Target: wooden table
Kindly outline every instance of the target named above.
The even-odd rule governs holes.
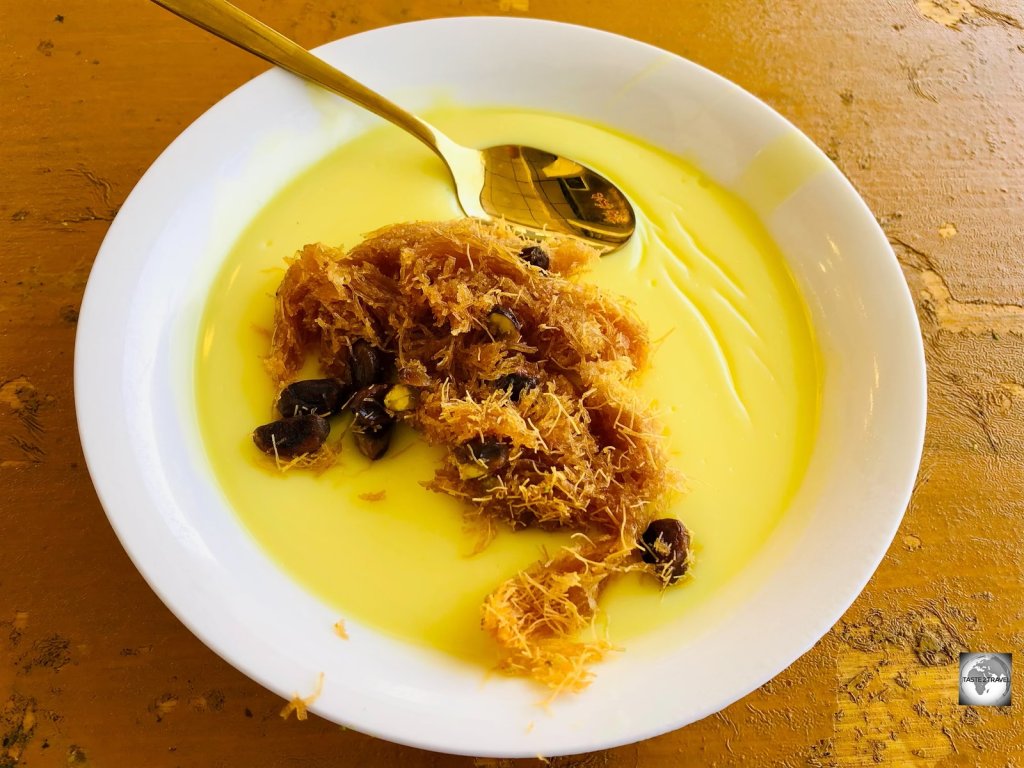
[[[592,3],[579,0],[417,0],[379,4],[342,0],[246,0],[241,4],[308,46],[398,21],[459,14],[531,15],[609,29],[675,51],[737,82],[791,119],[827,152],[860,190],[890,237],[917,302],[928,354],[930,409],[923,466],[912,505],[884,562],[858,601],[818,646],[773,681],[719,714],[677,732],[607,752],[551,761],[561,766],[793,765],[1020,765],[1024,760],[1021,680],[1012,708],[964,708],[955,702],[959,650],[1024,651],[1024,468],[1024,11],[1016,0],[700,0]],[[281,701],[214,656],[169,613],[133,568],[104,517],[86,471],[76,434],[71,363],[78,308],[93,257],[119,205],[154,158],[181,130],[221,97],[265,68],[262,63],[188,26],[142,0],[0,0],[0,768],[15,766],[498,766],[514,762],[448,757],[396,746],[318,720],[280,720]]]

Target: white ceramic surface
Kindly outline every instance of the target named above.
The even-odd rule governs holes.
[[[909,498],[921,452],[925,412],[925,372],[918,325],[907,287],[884,235],[849,183],[801,133],[760,101],[703,68],[653,47],[603,32],[540,21],[503,18],[454,18],[379,29],[325,45],[318,54],[413,110],[441,97],[461,104],[518,106],[564,113],[598,121],[687,157],[720,183],[746,196],[779,243],[808,302],[824,356],[823,411],[820,434],[805,483],[787,516],[756,559],[688,632],[656,631],[599,667],[595,683],[581,695],[562,697],[547,714],[538,708],[538,690],[524,681],[495,677],[483,682],[480,670],[392,640],[350,621],[351,641],[341,648],[330,629],[337,616],[268,560],[229,510],[205,462],[191,391],[199,317],[210,284],[231,244],[261,206],[302,169],[375,120],[277,70],[258,77],[213,107],[168,148],[137,185],[109,230],[90,277],[79,321],[75,366],[77,416],[88,465],[108,517],[133,561],[159,596],[194,633],[233,665],[283,697],[311,691],[321,671],[326,681],[314,712],[360,731],[428,749],[486,756],[534,756],[584,752],[654,736],[711,714],[764,683],[810,648],[854,600],[887,550]],[[781,204],[756,194],[742,179],[752,162],[777,141],[791,142],[816,169]]]

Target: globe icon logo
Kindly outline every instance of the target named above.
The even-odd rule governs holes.
[[[975,653],[963,653],[960,659],[960,690],[959,703],[964,705],[985,706],[1005,706],[1010,704],[1011,676],[1011,660],[1009,654]]]

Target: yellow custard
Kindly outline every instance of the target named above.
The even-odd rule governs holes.
[[[470,557],[474,539],[462,529],[460,502],[423,489],[439,458],[410,431],[399,431],[386,457],[371,464],[348,442],[338,464],[322,474],[272,471],[250,441],[251,429],[272,419],[273,387],[261,364],[268,350],[275,289],[284,272],[283,259],[310,241],[350,247],[376,228],[403,221],[449,219],[460,215],[443,166],[425,149],[397,129],[384,125],[341,147],[292,182],[254,219],[235,245],[212,288],[202,327],[195,374],[200,426],[213,469],[226,496],[252,535],[282,568],[349,620],[465,658],[490,663],[495,651],[479,626],[481,602],[499,583],[567,541],[567,536],[533,531],[501,533],[486,550]],[[656,341],[652,364],[640,386],[662,413],[673,460],[687,477],[688,489],[673,509],[692,531],[697,558],[690,578],[662,593],[653,581],[632,576],[618,580],[601,599],[611,641],[628,646],[629,639],[671,620],[683,619],[709,600],[750,561],[783,514],[805,470],[815,434],[818,408],[816,349],[803,302],[780,254],[758,220],[742,203],[685,162],[632,139],[586,123],[542,113],[450,109],[433,113],[429,119],[453,138],[468,145],[529,144],[576,158],[615,180],[638,208],[638,233],[625,249],[602,259],[588,279],[631,300]]]

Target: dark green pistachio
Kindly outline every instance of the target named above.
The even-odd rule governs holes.
[[[523,392],[536,388],[539,384],[539,379],[522,371],[518,371],[499,377],[494,383],[496,388],[508,391],[510,399],[514,402],[518,402]]]
[[[373,400],[379,404],[383,405],[385,395],[389,390],[389,386],[385,384],[375,384],[361,388],[353,394],[346,405],[355,413],[361,403],[366,400]]]
[[[492,437],[486,437],[465,442],[456,448],[454,452],[460,476],[464,480],[472,480],[495,474],[508,464],[510,449],[509,444]]]
[[[550,259],[548,254],[542,246],[538,245],[532,245],[526,247],[521,250],[519,255],[526,263],[544,270],[548,270],[550,265]]]
[[[296,381],[283,389],[278,400],[278,409],[284,418],[304,415],[330,416],[341,411],[349,395],[349,388],[342,380],[335,378]]]
[[[353,387],[359,389],[382,382],[384,375],[384,354],[366,341],[359,339],[352,343],[350,367]]]
[[[253,440],[257,447],[265,453],[286,459],[314,452],[319,449],[326,439],[330,430],[328,422],[319,415],[304,415],[285,418],[257,427],[253,433]]]
[[[352,428],[357,446],[362,454],[373,461],[381,457],[388,448],[396,420],[377,396],[369,395],[363,397],[353,406],[354,416]],[[383,391],[377,395],[383,396]]]
[[[499,306],[494,306],[490,311],[487,317],[487,327],[493,337],[498,338],[505,338],[518,336],[523,324],[512,310]]]
[[[413,410],[416,406],[418,398],[418,393],[416,389],[407,385],[399,383],[392,386],[385,395],[383,401],[384,406],[391,412],[396,414],[403,413]]]
[[[657,576],[666,585],[670,585],[686,574],[689,564],[690,534],[683,524],[675,518],[665,518],[652,521],[642,535],[639,543],[641,556],[644,562],[653,565]]]

